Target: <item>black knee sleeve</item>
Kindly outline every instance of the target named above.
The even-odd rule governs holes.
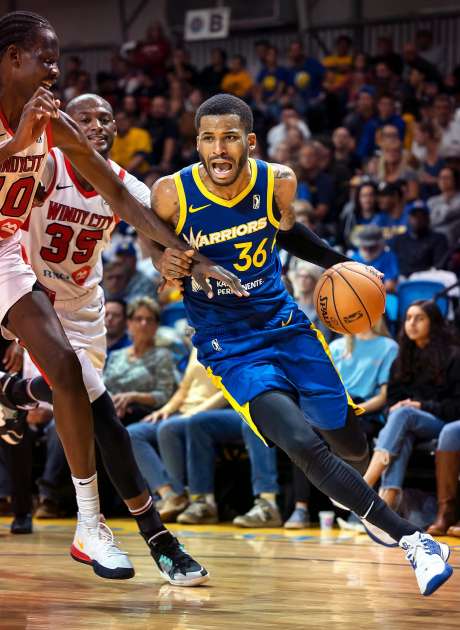
[[[118,418],[111,398],[107,391],[91,404],[93,412],[95,438],[101,453],[105,468],[113,484],[120,495],[125,500],[139,496],[147,488],[146,484],[135,459],[129,434]]]

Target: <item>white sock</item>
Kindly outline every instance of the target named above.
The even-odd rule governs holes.
[[[277,507],[276,500],[276,494],[274,493],[267,492],[263,492],[258,496],[263,499],[270,503],[272,507],[276,508]]]
[[[71,476],[75,487],[78,511],[83,521],[93,518],[96,514],[99,518],[100,509],[97,480],[97,472],[94,475],[86,479],[81,479]]]

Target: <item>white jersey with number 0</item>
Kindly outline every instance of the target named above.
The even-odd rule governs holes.
[[[37,140],[24,150],[12,156],[0,163],[0,324],[4,324],[7,313],[22,297],[31,291],[36,279],[31,267],[24,262],[20,242],[22,225],[28,218],[34,197],[44,169],[51,144],[49,125],[47,130],[42,133]],[[9,142],[14,134],[0,109],[0,146]],[[6,338],[13,339],[14,335],[2,326],[1,331]]]

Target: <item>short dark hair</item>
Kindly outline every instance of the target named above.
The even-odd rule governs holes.
[[[27,11],[15,11],[7,14],[0,18],[0,58],[4,54],[6,50],[11,44],[26,49],[36,42],[37,31],[41,29],[49,29],[55,31],[50,22],[45,18],[35,13]]]
[[[229,94],[222,93],[212,96],[201,104],[196,113],[195,118],[195,125],[197,130],[199,129],[201,120],[203,116],[237,115],[240,119],[246,133],[252,132],[253,128],[253,116],[251,108],[245,102],[239,98]]]
[[[121,306],[122,310],[123,318],[127,320],[127,305],[126,301],[120,298],[108,298],[106,301],[106,305],[110,303],[115,303]]]

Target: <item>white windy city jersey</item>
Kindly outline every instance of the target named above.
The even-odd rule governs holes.
[[[108,203],[94,190],[88,191],[81,186],[71,164],[61,151],[55,148],[50,153],[44,179],[46,186],[46,200],[43,206],[33,208],[28,221],[23,228],[23,243],[30,263],[39,281],[54,294],[56,302],[76,300],[86,302],[85,296],[90,301],[102,279],[102,252],[109,241],[117,219]],[[109,160],[109,164],[124,183],[133,196],[146,205],[150,206],[150,192],[147,186],[128,173],[113,161]]]
[[[0,241],[16,236],[19,240],[21,227],[26,220],[30,212],[35,193],[45,167],[47,156],[51,147],[49,125],[46,130],[34,143],[24,150],[12,156],[0,164]],[[1,111],[0,112],[0,146],[9,141],[14,135]]]

